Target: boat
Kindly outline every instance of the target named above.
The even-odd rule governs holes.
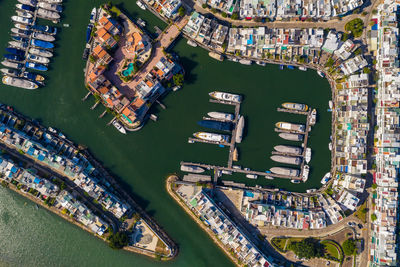
[[[23,30],[30,30],[31,28],[31,26],[23,24],[17,23],[14,24],[15,28]]]
[[[275,178],[269,175],[265,175],[265,178],[269,180],[273,180]]]
[[[13,69],[4,68],[0,69],[0,71],[5,75],[17,77],[15,76],[19,76],[20,72],[19,70]]]
[[[126,134],[126,129],[116,120],[115,119],[112,123],[113,126],[121,133]]]
[[[41,8],[38,8],[37,12],[37,16],[47,19],[56,20],[60,19],[60,14],[57,12],[56,12]]]
[[[57,132],[57,130],[51,127],[48,127],[48,130],[52,133],[56,134]]]
[[[9,61],[8,60],[4,60],[0,63],[3,65],[10,68],[17,69],[21,69],[23,66],[23,64]]]
[[[22,62],[25,58],[25,57],[13,54],[5,54],[4,57],[5,59],[13,61]]]
[[[309,125],[315,125],[316,121],[317,112],[316,109],[313,109],[311,113],[310,119],[309,123],[311,124]]]
[[[187,44],[193,47],[197,47],[198,46],[196,42],[192,40],[189,39],[187,42]]]
[[[287,65],[288,69],[291,69],[292,70],[296,68],[292,65]]]
[[[26,18],[18,16],[12,16],[11,19],[15,22],[24,24],[31,25],[33,24],[33,20],[31,19]]]
[[[97,11],[95,7],[94,7],[91,12],[89,21],[91,22],[89,23],[95,23],[96,19],[96,17]]]
[[[12,77],[5,75],[2,79],[3,84],[9,85],[11,86],[18,87],[26,89],[37,89],[38,87],[39,86],[35,83],[31,81],[24,79]]]
[[[12,54],[19,55],[19,56],[23,56],[25,55],[25,51],[20,49],[12,48],[8,47],[10,48],[6,48],[6,51]]]
[[[22,73],[22,76],[27,79],[38,82],[40,82],[44,81],[45,78],[42,76],[38,74],[26,71]]]
[[[40,56],[45,57],[51,57],[54,55],[51,52],[43,49],[35,48],[30,48],[29,51],[29,53]]]
[[[93,25],[94,24],[89,24],[86,30],[86,43],[89,43],[91,39],[92,35],[91,36]]]
[[[86,47],[84,50],[82,57],[83,60],[87,60],[89,56],[90,50],[90,48]]]
[[[333,107],[333,102],[330,100],[328,103],[330,109],[334,108]]]
[[[233,152],[233,161],[238,161],[239,155],[238,150],[235,146],[235,148]]]
[[[142,10],[146,10],[146,6],[145,5],[142,1],[138,0],[136,2],[136,3]]]
[[[16,28],[12,28],[11,31],[12,33],[25,36],[26,37],[28,37],[32,32],[28,30],[24,30]]]
[[[266,66],[266,63],[262,61],[256,61],[256,64],[262,66]]]
[[[27,60],[34,62],[45,64],[47,64],[51,61],[48,58],[35,55],[31,54],[28,54]]]
[[[171,89],[175,92],[177,91],[182,88],[181,87],[181,86],[175,86]]]
[[[11,37],[13,40],[21,43],[28,44],[29,39],[27,38],[22,37],[17,35],[11,35]]]
[[[252,63],[252,61],[250,60],[244,59],[240,59],[239,62],[240,63],[244,65],[251,65]]]
[[[331,173],[329,172],[325,174],[321,181],[321,184],[325,185],[331,178]]]
[[[244,123],[245,123],[243,115],[242,117],[241,115],[237,124],[236,131],[235,142],[237,143],[241,143],[243,137]]]
[[[247,174],[246,177],[250,179],[257,179],[258,177],[258,175],[252,174]]]
[[[30,19],[34,18],[33,17],[33,15],[32,14],[22,10],[17,10],[16,12],[18,16]]]
[[[191,165],[181,165],[181,171],[187,172],[198,173],[202,173],[206,170],[200,167]]]
[[[325,73],[324,73],[321,71],[317,71],[318,75],[323,78],[325,77]]]
[[[328,148],[331,152],[332,148],[332,143],[330,142],[328,146]]]
[[[278,122],[275,124],[277,128],[285,130],[290,130],[304,132],[305,130],[305,125],[301,124],[297,124],[285,122]]]
[[[55,37],[51,35],[46,34],[38,32],[34,32],[31,37],[39,40],[51,42],[55,41]]]
[[[25,65],[26,68],[29,68],[40,71],[46,71],[49,69],[46,66],[38,63],[28,62],[26,62]]]
[[[317,189],[308,189],[307,188],[306,193],[312,193],[317,191]]]
[[[304,137],[302,134],[286,133],[279,133],[279,137],[281,137],[283,139],[291,141],[302,141]]]
[[[274,149],[278,152],[287,154],[302,155],[303,149],[300,147],[291,146],[285,145],[279,145],[274,147]]]
[[[242,98],[240,95],[223,92],[215,91],[211,92],[208,94],[213,98],[219,100],[232,102],[239,103],[241,102]]]
[[[302,178],[303,182],[306,182],[308,180],[309,174],[309,167],[308,165],[304,165],[303,169]]]
[[[284,65],[282,64],[281,63],[279,67],[281,71],[282,70],[284,69]]]
[[[138,22],[136,23],[143,27],[144,27],[146,26],[146,22],[140,18],[138,18],[136,22]]]
[[[300,172],[298,169],[295,169],[283,167],[274,167],[269,170],[273,173],[281,175],[285,175],[295,177],[299,176]]]
[[[15,41],[11,41],[7,43],[12,47],[22,49],[26,49],[28,46],[28,44],[22,43]]]
[[[234,115],[229,113],[217,112],[210,112],[206,114],[212,118],[223,120],[229,121],[233,121],[234,119]]]
[[[306,104],[302,104],[289,102],[286,102],[282,104],[282,108],[283,107],[287,109],[300,111],[304,111],[304,112],[308,110],[308,106]]]
[[[197,132],[193,134],[196,137],[200,139],[215,142],[229,142],[229,136],[227,135],[218,134],[214,133],[204,132]]]
[[[64,1],[62,0],[46,0],[46,2],[54,4],[60,4]]]
[[[299,66],[299,68],[298,66],[299,70],[303,71],[307,71],[307,68],[303,66]]]
[[[211,51],[213,52],[209,52],[209,55],[210,57],[215,59],[219,61],[223,61],[224,59],[222,55],[218,53]]]
[[[54,48],[54,44],[50,43],[50,42],[34,39],[31,40],[31,45],[35,46],[36,47],[48,49]]]
[[[222,170],[222,174],[228,175],[232,175],[232,171],[224,170]]]
[[[37,1],[35,0],[18,0],[19,3],[26,5],[33,6],[31,7],[36,7],[37,3]]]
[[[16,4],[16,7],[21,10],[25,10],[30,12],[34,12],[35,10],[35,8],[33,6],[24,4]]]
[[[288,164],[299,165],[301,164],[302,160],[300,157],[285,156],[279,155],[274,155],[270,157],[271,159],[272,160],[276,162]]]
[[[40,7],[51,11],[62,12],[62,6],[60,5],[44,2],[39,2],[38,5]]]
[[[225,131],[229,132],[232,131],[233,126],[231,122],[225,122],[210,120],[202,120],[197,123],[201,126],[217,130]]]
[[[63,27],[70,27],[70,25],[68,24],[63,24]]]
[[[47,33],[51,35],[55,35],[57,33],[57,29],[56,27],[41,25],[33,25],[31,28],[35,30]]]
[[[298,184],[300,183],[300,180],[293,179],[292,178],[291,183]]]
[[[308,164],[310,162],[312,154],[312,152],[311,148],[306,148],[305,159],[306,163]]]
[[[232,168],[235,169],[242,169],[242,167],[238,165],[233,165]]]

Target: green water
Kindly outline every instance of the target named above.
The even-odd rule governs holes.
[[[139,255],[109,249],[107,245],[85,232],[42,209],[36,210],[30,202],[8,190],[0,188],[0,264],[8,266],[140,266],[163,265],[192,266],[227,266],[231,264],[224,255],[168,195],[164,188],[166,175],[177,171],[181,160],[194,161],[226,165],[228,149],[206,144],[188,144],[187,139],[194,131],[203,130],[195,123],[210,111],[234,111],[229,107],[208,103],[208,92],[216,89],[242,93],[245,97],[241,112],[247,119],[247,134],[239,147],[241,160],[238,164],[260,170],[266,170],[275,165],[268,159],[273,146],[284,143],[273,130],[274,122],[282,120],[304,122],[304,117],[275,112],[277,107],[282,101],[304,102],[319,110],[319,121],[311,133],[310,145],[313,149],[312,170],[309,180],[306,184],[295,185],[283,180],[266,181],[261,178],[251,184],[265,185],[269,183],[283,188],[302,191],[308,188],[317,187],[322,176],[329,170],[330,158],[328,147],[330,127],[330,113],[326,113],[330,92],[328,83],[312,71],[303,72],[296,70],[279,71],[278,66],[245,66],[231,62],[218,62],[210,58],[204,50],[187,46],[184,40],[180,40],[173,50],[180,55],[187,77],[187,82],[180,91],[172,93],[162,100],[168,110],[153,109],[160,119],[155,123],[151,121],[139,132],[122,135],[112,126],[105,126],[111,117],[107,115],[102,119],[97,119],[104,109],[100,106],[90,111],[95,99],[89,98],[85,103],[80,100],[87,92],[83,84],[83,73],[84,63],[81,59],[86,33],[86,27],[91,9],[102,1],[84,1],[70,0],[65,3],[64,22],[70,24],[70,28],[62,28],[56,43],[56,56],[50,65],[46,87],[35,91],[31,91],[0,85],[0,102],[12,105],[20,112],[60,130],[76,143],[87,145],[95,156],[120,179],[126,190],[131,193],[171,236],[180,245],[180,253],[177,259],[168,263],[159,263]],[[4,50],[9,39],[10,17],[14,11],[15,0],[0,0],[0,52]],[[133,0],[122,4],[131,17],[138,15],[149,23],[148,30],[153,31],[154,24],[161,28],[166,26],[150,13],[139,9]],[[226,177],[238,181],[249,181],[240,176]]]

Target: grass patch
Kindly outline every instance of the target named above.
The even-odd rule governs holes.
[[[362,35],[364,26],[363,22],[360,18],[356,18],[356,19],[349,21],[345,26],[345,30],[349,33],[350,33],[356,38],[360,37]]]
[[[354,213],[356,217],[360,219],[363,223],[366,223],[367,219],[367,213],[368,211],[366,207],[367,202],[366,201],[357,209],[358,210]]]

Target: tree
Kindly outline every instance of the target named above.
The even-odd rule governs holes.
[[[356,248],[356,244],[354,240],[352,239],[348,239],[344,241],[342,245],[344,253],[348,256],[353,255],[353,252],[354,254]]]
[[[364,67],[363,69],[363,73],[368,74],[372,71],[367,67]]]
[[[350,21],[345,25],[345,29],[347,32],[351,32],[355,38],[357,38],[361,36],[363,31],[364,25],[363,21],[359,18],[357,18],[355,19]]]
[[[173,77],[174,84],[177,86],[182,86],[184,81],[184,77],[183,74],[175,74]]]
[[[316,240],[311,238],[307,238],[299,242],[292,242],[290,243],[288,248],[294,252],[300,259],[308,259],[316,257],[321,257],[323,254],[323,245],[322,245]]]
[[[221,12],[221,16],[225,18],[227,17],[227,13],[225,12]]]
[[[109,245],[111,248],[116,249],[122,249],[123,247],[128,245],[128,234],[125,232],[117,232],[116,234],[110,233],[109,238],[108,236]]]
[[[205,4],[202,4],[202,8],[205,9],[208,7],[207,4],[203,3]]]
[[[232,19],[234,20],[238,20],[239,19],[239,15],[237,13],[233,13],[231,16]]]
[[[179,16],[183,17],[184,16],[186,11],[184,7],[182,5],[178,10],[178,12]]]

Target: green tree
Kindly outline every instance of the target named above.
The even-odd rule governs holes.
[[[371,216],[371,219],[373,223],[377,218],[376,214],[373,213]]]
[[[354,240],[352,239],[348,239],[344,241],[342,245],[344,253],[346,254],[344,255],[350,256],[348,255],[353,255],[353,252],[354,254],[356,248],[356,244]]]
[[[238,20],[239,19],[239,15],[237,13],[233,13],[231,16],[232,19],[234,20]]]
[[[323,254],[323,245],[322,245],[316,240],[311,238],[307,238],[299,242],[292,242],[290,243],[288,248],[294,252],[300,259],[308,259],[316,257],[321,257]]]
[[[367,67],[364,67],[363,69],[363,73],[368,74],[372,71]]]
[[[116,249],[122,249],[123,247],[128,245],[128,234],[125,232],[117,232],[116,234],[110,233],[109,238],[108,236],[109,245],[111,248]]]
[[[221,16],[225,18],[227,17],[227,13],[225,12],[221,12]]]
[[[183,74],[175,74],[173,77],[174,84],[178,86],[182,86],[184,81],[184,77]]]
[[[347,32],[351,32],[355,38],[357,38],[361,36],[363,31],[364,25],[364,24],[362,20],[363,19],[357,18],[350,21],[345,25],[345,29]]]
[[[178,10],[178,12],[179,16],[183,17],[184,16],[186,11],[184,7],[182,5]]]

